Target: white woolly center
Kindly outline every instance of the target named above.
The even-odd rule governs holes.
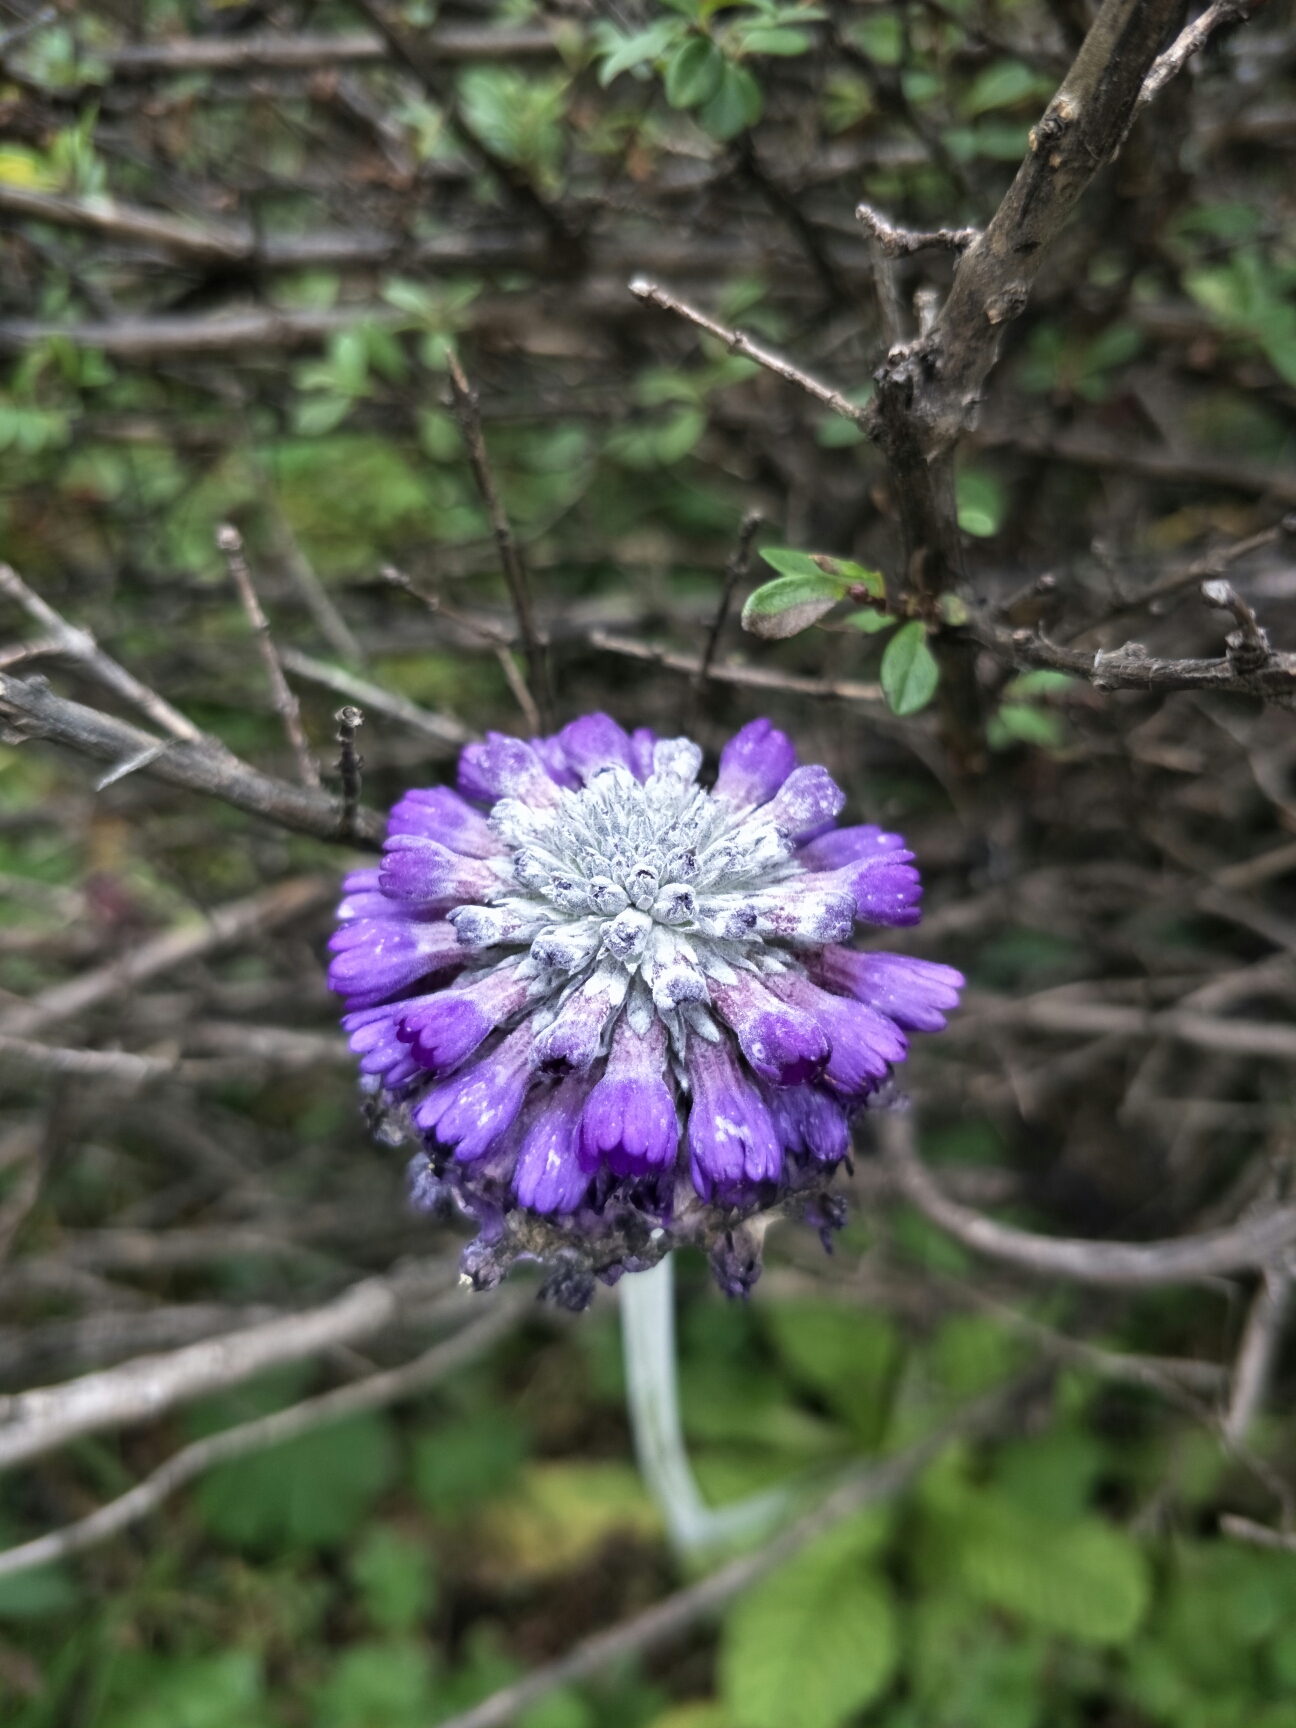
[[[502,890],[488,907],[461,907],[451,914],[461,941],[472,948],[529,945],[535,1024],[540,1031],[572,991],[597,971],[608,975],[609,1007],[624,1000],[634,1028],[642,1034],[654,1013],[666,1023],[678,1050],[689,1026],[709,1039],[719,1034],[706,1009],[706,978],[732,983],[735,970],[779,971],[787,963],[768,948],[771,887],[805,871],[791,858],[792,845],[759,810],[746,814],[694,784],[701,753],[685,739],[657,744],[653,773],[644,784],[620,766],[603,769],[580,791],[564,790],[550,809],[503,798],[492,810],[491,823],[511,853],[498,863]]]

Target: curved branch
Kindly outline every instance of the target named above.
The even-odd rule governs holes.
[[[1253,1270],[1269,1264],[1296,1240],[1296,1207],[1279,1208],[1232,1227],[1175,1240],[1142,1244],[1131,1244],[1048,1237],[999,1223],[947,1197],[916,1153],[912,1118],[897,1112],[879,1119],[879,1132],[887,1165],[899,1191],[927,1218],[968,1248],[1036,1275],[1118,1288],[1145,1287]]]

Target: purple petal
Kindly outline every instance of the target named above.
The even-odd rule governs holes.
[[[956,1009],[965,980],[962,974],[948,966],[908,956],[879,952],[861,953],[830,945],[819,957],[814,971],[828,989],[849,995],[889,1017],[895,1024],[910,1030],[939,1031],[946,1026],[945,1011]]]
[[[833,1096],[816,1085],[790,1088],[764,1087],[762,1096],[771,1114],[780,1140],[787,1151],[810,1156],[823,1163],[837,1163],[849,1152],[851,1143],[849,1125],[845,1112]]]
[[[384,893],[398,900],[448,905],[481,900],[502,890],[501,878],[482,860],[465,857],[436,841],[398,833],[386,840],[380,883]]]
[[[399,1035],[400,1025],[404,1016],[437,1000],[434,993],[383,1006],[375,1006],[347,1013],[340,1022],[348,1035],[351,1050],[361,1058],[359,1065],[362,1074],[382,1076],[385,1080],[397,1069],[406,1069],[411,1059],[409,1048]]]
[[[552,808],[560,801],[560,792],[534,749],[522,740],[503,734],[490,732],[484,742],[466,745],[460,757],[458,780],[460,794],[475,801],[489,803],[504,797],[516,798],[540,808]]]
[[[620,767],[633,771],[634,760],[630,738],[621,726],[604,713],[596,713],[574,720],[558,734],[567,761],[583,783],[587,783],[601,770],[612,767]]]
[[[624,1015],[617,1025],[607,1069],[590,1094],[581,1117],[579,1148],[582,1167],[592,1173],[604,1162],[616,1176],[640,1176],[669,1167],[674,1161],[680,1135],[673,1096],[666,1082],[666,1033],[660,1020],[654,1019],[644,1037],[637,1036]]]
[[[739,808],[759,806],[771,799],[796,767],[796,752],[790,740],[766,718],[751,721],[729,740],[722,752],[715,794]]]
[[[517,963],[513,961],[468,979],[461,979],[455,987],[423,999],[417,1007],[401,1016],[399,1039],[410,1047],[410,1053],[425,1067],[437,1073],[446,1073],[468,1057],[493,1029],[527,1004],[528,984],[517,977]]]
[[[352,999],[349,1006],[359,1008],[372,1005],[410,986],[422,977],[460,966],[466,957],[450,924],[420,922],[387,917],[352,921],[342,925],[330,939],[329,947],[334,956],[328,971],[329,988]]]
[[[438,842],[456,852],[478,860],[506,855],[507,849],[494,833],[486,819],[455,792],[446,787],[410,790],[393,808],[388,819],[388,836],[409,835]]]
[[[789,775],[764,813],[781,833],[794,842],[810,840],[831,826],[845,804],[845,795],[822,765],[812,765],[797,769]]]
[[[578,1151],[578,1127],[588,1090],[583,1079],[569,1078],[561,1082],[540,1107],[523,1140],[514,1174],[514,1188],[520,1204],[542,1214],[573,1212],[584,1197],[590,1179],[581,1166]]]
[[[722,984],[711,978],[708,983],[711,1002],[736,1034],[747,1062],[760,1077],[776,1087],[798,1086],[818,1078],[825,1070],[831,1049],[822,1027],[811,1016],[769,994],[751,974],[739,973],[733,984]]]
[[[542,1073],[561,1075],[586,1070],[600,1052],[604,1033],[610,1016],[619,1009],[626,993],[627,977],[622,967],[618,966],[599,969],[566,999],[553,1022],[535,1038],[533,1057]]]
[[[688,1069],[693,1095],[687,1128],[691,1177],[699,1196],[725,1204],[738,1199],[756,1183],[778,1180],[782,1170],[782,1152],[771,1116],[750,1083],[742,1075],[727,1040],[711,1043],[694,1036],[689,1042]]]
[[[657,739],[656,733],[648,728],[638,728],[631,735],[631,768],[637,779],[644,783],[653,772],[653,752]]]
[[[907,1041],[892,1021],[861,1002],[827,992],[806,979],[787,972],[766,980],[772,992],[811,1013],[823,1026],[833,1046],[824,1077],[838,1091],[851,1096],[865,1096],[886,1076],[890,1064],[904,1060],[908,1049]]]
[[[569,764],[562,746],[560,735],[531,738],[530,743],[551,779],[559,786],[571,790],[579,790],[581,781]]]
[[[920,922],[921,910],[917,903],[923,894],[919,872],[909,861],[913,855],[903,851],[884,855],[809,878],[819,886],[849,893],[856,917],[874,924],[894,927],[909,926]]]
[[[534,1076],[529,1060],[530,1030],[525,1024],[508,1036],[491,1054],[453,1078],[432,1088],[413,1112],[414,1123],[434,1144],[455,1149],[456,1157],[463,1163],[483,1157],[500,1139],[515,1121]]]
[[[800,848],[794,856],[809,871],[832,870],[906,848],[903,836],[883,830],[875,825],[860,825],[829,830]]]

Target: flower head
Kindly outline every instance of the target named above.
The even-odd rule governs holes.
[[[758,1276],[761,1215],[777,1204],[795,1207],[825,1234],[843,1213],[825,1187],[850,1148],[850,1118],[880,1093],[907,1052],[907,1031],[940,1029],[964,980],[946,965],[845,947],[856,922],[908,926],[919,919],[920,878],[900,836],[871,826],[836,827],[845,797],[822,766],[798,766],[791,741],[764,719],[751,722],[726,744],[713,788],[698,785],[703,752],[687,738],[661,739],[595,713],[532,743],[494,733],[461,753],[458,787],[411,791],[392,809],[382,866],[347,878],[330,973],[376,1117],[391,1138],[415,1137],[412,1194],[423,1207],[457,1207],[479,1225],[463,1264],[477,1286],[493,1284],[522,1255],[546,1261],[558,1299],[583,1306],[594,1280],[648,1267],[682,1240],[708,1245],[719,1282],[733,1293]]]

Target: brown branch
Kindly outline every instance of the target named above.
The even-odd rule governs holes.
[[[361,791],[361,775],[363,759],[356,750],[356,734],[364,722],[364,713],[358,708],[348,705],[338,710],[334,717],[338,727],[336,738],[339,748],[339,760],[338,771],[342,798],[341,836],[348,839],[353,833]]]
[[[1067,672],[1105,691],[1123,690],[1160,691],[1193,690],[1252,696],[1289,708],[1296,702],[1296,654],[1273,652],[1267,663],[1251,669],[1234,658],[1206,659],[1168,659],[1151,655],[1142,644],[1128,643],[1115,650],[1074,649],[1054,643],[1036,630],[1007,631],[974,618],[972,628],[977,640],[1006,662],[1020,668],[1043,668]]]
[[[216,543],[226,560],[228,570],[256,638],[274,703],[295,758],[300,782],[308,788],[319,788],[319,773],[303,729],[299,704],[285,677],[268,621],[260,604],[244,554],[242,538],[233,525],[225,524],[217,530]]]
[[[84,1078],[110,1081],[133,1087],[167,1078],[176,1073],[178,1063],[169,1059],[115,1051],[100,1051],[48,1045],[0,1033],[0,1064],[10,1063],[29,1072],[56,1078]]]
[[[748,688],[786,692],[791,694],[883,705],[881,685],[820,679],[724,662],[709,666],[707,675],[710,680]],[[701,661],[697,658],[661,649],[602,630],[588,632],[587,641],[596,649],[653,664],[685,675],[695,681],[701,674]]]
[[[318,660],[293,648],[280,650],[280,658],[285,668],[297,676],[325,687],[366,708],[385,715],[417,731],[440,744],[456,748],[478,736],[452,716],[424,709],[398,692],[391,691],[369,679]]]
[[[1296,1241],[1296,1207],[1278,1208],[1230,1228],[1162,1242],[1130,1244],[1047,1237],[997,1222],[945,1196],[915,1150],[913,1120],[905,1113],[893,1113],[878,1119],[878,1135],[897,1188],[923,1215],[967,1247],[1037,1276],[1119,1288],[1138,1288],[1230,1274],[1264,1267]]]
[[[699,691],[709,676],[737,586],[749,574],[752,540],[765,519],[759,511],[753,510],[745,515],[739,529],[736,545],[726,564],[721,596],[710,628],[697,674],[697,687]]]
[[[977,1401],[951,1422],[882,1463],[850,1472],[822,1503],[797,1519],[761,1548],[721,1566],[717,1571],[616,1625],[583,1640],[562,1657],[543,1666],[467,1710],[444,1721],[440,1728],[502,1728],[524,1709],[561,1686],[586,1680],[616,1663],[658,1647],[706,1619],[824,1533],[862,1509],[896,1497],[955,1438],[985,1431],[1001,1416],[1014,1387]]]
[[[26,584],[9,565],[0,563],[0,594],[16,602],[47,634],[35,648],[73,661],[98,682],[119,695],[174,738],[193,743],[205,741],[200,729],[105,653],[88,631],[71,625]]]
[[[322,876],[295,877],[247,898],[227,904],[198,921],[189,919],[155,937],[132,945],[122,956],[96,969],[49,988],[28,1001],[0,1013],[0,1035],[19,1039],[104,1003],[144,982],[191,960],[287,922],[326,903],[336,892],[336,884]]]
[[[1296,1552],[1296,1534],[1277,1531],[1246,1518],[1230,1514],[1220,1516],[1219,1527],[1224,1535],[1264,1548],[1286,1552]]]
[[[236,1385],[272,1367],[304,1359],[336,1345],[372,1336],[396,1321],[403,1301],[445,1287],[455,1276],[450,1262],[430,1262],[399,1275],[365,1280],[327,1304],[156,1356],[146,1356],[57,1385],[0,1396],[0,1470],[39,1456],[83,1435],[152,1420],[178,1404]]]
[[[157,1509],[172,1493],[216,1465],[277,1445],[318,1428],[419,1394],[496,1342],[516,1319],[523,1297],[516,1290],[487,1297],[488,1311],[409,1363],[229,1429],[185,1447],[128,1492],[74,1524],[0,1553],[0,1578],[94,1547]]]
[[[803,390],[840,415],[860,425],[868,424],[868,411],[851,402],[840,392],[818,381],[775,354],[755,343],[743,333],[732,330],[651,282],[637,277],[630,285],[630,292],[642,301],[659,309],[681,316],[724,345],[733,353],[749,359]]]
[[[1155,59],[1141,86],[1129,120],[1119,142],[1124,143],[1135,119],[1204,46],[1217,30],[1229,24],[1247,20],[1266,0],[1214,0],[1194,22],[1184,28],[1169,48]]]
[[[198,71],[311,70],[347,62],[373,62],[388,59],[389,45],[377,34],[361,31],[327,33],[283,33],[172,39],[164,43],[123,46],[100,54],[117,77],[141,77]],[[442,25],[421,39],[427,60],[455,63],[556,57],[558,50],[552,34],[543,26],[489,27]]]
[[[1233,1371],[1231,1399],[1223,1423],[1224,1438],[1232,1445],[1244,1444],[1251,1425],[1263,1404],[1280,1346],[1283,1329],[1290,1307],[1293,1285],[1293,1273],[1285,1264],[1265,1268],[1251,1306]]]
[[[543,722],[552,705],[546,650],[535,623],[526,569],[496,483],[482,432],[479,398],[471,387],[453,349],[447,355],[453,407],[467,450],[477,488],[486,506],[528,668],[528,685],[538,718]]]
[[[337,840],[340,816],[339,803],[319,791],[294,786],[242,763],[214,741],[160,740],[115,717],[55,695],[41,678],[23,680],[0,673],[0,712],[11,724],[10,740],[38,738],[70,747],[84,755],[119,765],[134,765],[151,777],[182,788],[213,796],[239,809],[324,840]],[[357,812],[355,841],[378,846],[385,833],[385,817],[367,808]]]
[[[922,250],[935,249],[951,250],[960,254],[981,237],[981,230],[974,227],[955,229],[945,228],[929,231],[916,231],[895,226],[869,203],[860,203],[856,208],[855,215],[887,258],[894,259],[912,255]]]

